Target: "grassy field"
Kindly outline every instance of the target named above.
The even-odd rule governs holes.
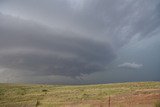
[[[110,84],[88,85],[57,85],[25,84],[0,84],[0,107],[108,107],[110,101],[110,107],[160,107],[160,82],[134,82],[132,83],[118,83]]]

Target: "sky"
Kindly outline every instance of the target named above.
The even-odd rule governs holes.
[[[160,0],[0,0],[0,83],[34,83],[57,84],[91,84],[108,83],[121,82],[144,81],[160,81],[160,5]]]

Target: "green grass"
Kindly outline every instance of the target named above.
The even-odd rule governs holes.
[[[111,96],[120,94],[134,92],[135,90],[144,89],[160,89],[160,82],[136,82],[134,83],[119,83],[109,84],[89,85],[48,85],[20,84],[0,84],[0,107],[20,107],[23,105],[27,105],[24,107],[40,107],[44,105],[46,105],[46,107],[58,107],[62,105],[67,103],[74,102],[76,103],[88,100],[103,100],[107,98],[108,98],[109,94]],[[158,107],[160,106],[155,106]]]

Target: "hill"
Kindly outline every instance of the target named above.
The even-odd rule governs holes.
[[[114,107],[160,107],[160,82],[131,82],[129,83],[118,83],[108,84],[86,85],[54,85],[32,84],[5,84],[1,83],[0,86],[0,107],[109,107],[107,106]]]

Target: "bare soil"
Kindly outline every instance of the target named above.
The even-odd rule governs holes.
[[[64,106],[67,107],[110,107],[108,106],[113,107],[155,107],[155,103],[159,101],[160,101],[160,89],[142,89],[144,90],[139,90],[126,94],[114,95],[116,96],[110,96],[110,105],[109,102],[109,97],[108,97],[104,100],[96,100],[82,101],[79,103],[74,103],[66,105]]]

